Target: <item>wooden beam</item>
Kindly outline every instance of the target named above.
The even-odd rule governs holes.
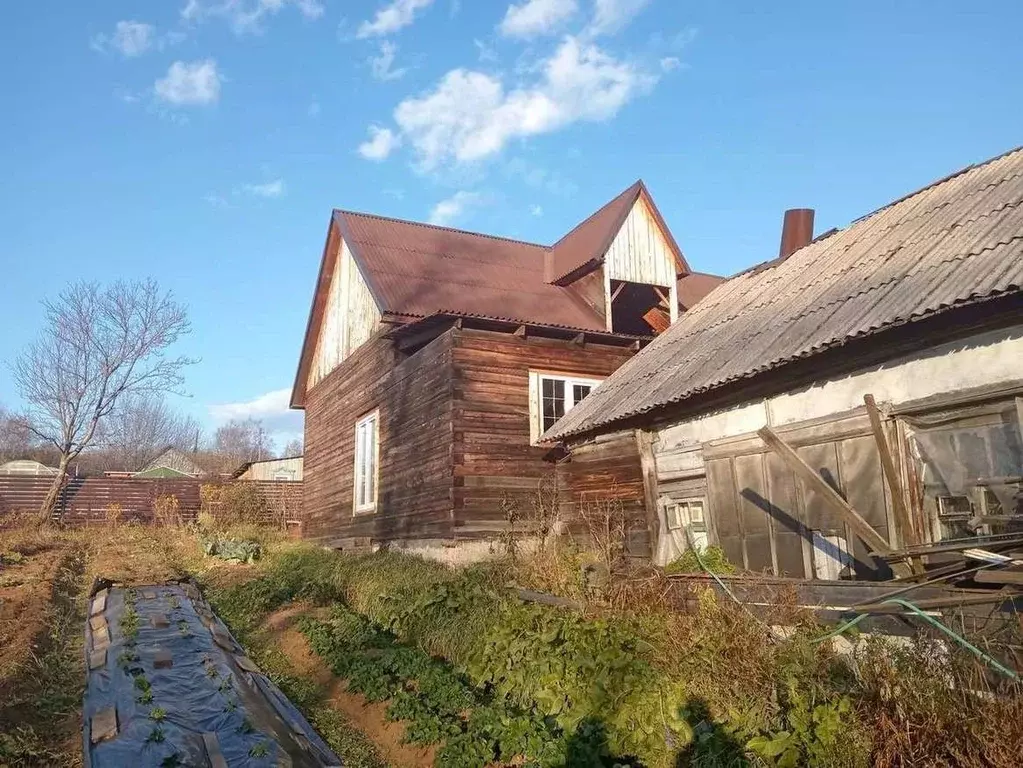
[[[513,333],[514,337],[524,338],[526,337],[527,329],[525,325],[519,325]]]
[[[1010,570],[988,570],[976,573],[973,579],[980,583],[1000,584],[1023,585],[1023,570],[1015,569]]]
[[[664,294],[658,286],[651,286],[656,294],[664,305],[666,307],[670,307],[670,301],[669,297]]]
[[[615,300],[625,287],[627,282],[621,282],[619,286],[615,289],[611,295],[611,303]]]
[[[656,463],[653,451],[654,434],[648,431],[636,429],[635,435],[640,462],[641,472],[643,483],[645,517],[653,556],[657,549],[660,526],[660,519],[657,501],[658,497]]]
[[[1021,438],[1023,438],[1023,397],[1015,397],[1015,407],[1017,415],[1017,425]]]
[[[872,394],[864,394],[864,401],[876,445],[880,456],[883,472],[888,485],[892,501],[895,521],[900,543],[904,546],[919,543],[906,505],[902,487],[889,444],[883,428],[880,411]],[[922,560],[918,557],[910,559],[914,572],[924,571]]]
[[[874,551],[885,554],[892,553],[893,547],[829,484],[769,427],[765,426],[757,432],[766,445],[780,456],[794,473],[810,488],[817,492],[856,532]]]
[[[462,329],[463,323],[463,319],[460,317],[455,320],[453,327],[456,329]]]

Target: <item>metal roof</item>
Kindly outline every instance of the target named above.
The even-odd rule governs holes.
[[[540,245],[425,224],[344,211],[334,211],[341,231],[383,312],[414,316],[428,316],[442,310],[471,315],[497,315],[522,322],[541,322],[586,330],[605,331],[606,326],[602,318],[572,291],[544,280],[544,265],[547,248]]]
[[[845,229],[820,238],[789,256],[748,270],[720,285],[559,421],[544,437],[553,440],[609,429],[619,422],[819,353],[833,346],[900,324],[914,322],[943,309],[968,305],[995,296],[1021,292],[1023,277],[1023,147],[981,164],[969,167],[862,218]]]

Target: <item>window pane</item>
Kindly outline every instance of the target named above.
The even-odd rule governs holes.
[[[572,388],[572,396],[573,394],[572,406],[576,405],[591,392],[592,386],[584,384],[574,384]]]
[[[680,509],[680,505],[677,504],[667,505],[666,509],[667,525],[669,530],[677,530],[682,527]]]
[[[366,464],[367,468],[365,481],[366,485],[365,498],[367,504],[375,504],[376,449],[376,438],[377,434],[376,425],[376,418],[367,421],[366,428],[367,435],[366,444]]]
[[[545,432],[565,413],[565,384],[564,380],[549,378],[541,378],[542,398],[542,427]]]
[[[689,503],[689,512],[690,522],[695,523],[701,523],[705,522],[704,517],[704,512],[703,503],[699,501],[694,501]]]

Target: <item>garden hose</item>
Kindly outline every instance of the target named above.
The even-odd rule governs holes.
[[[880,602],[881,605],[890,604],[899,605],[920,617],[937,629],[954,640],[988,665],[1016,682],[1021,679],[1019,674],[1003,665],[954,631],[909,601],[901,598],[891,598]],[[866,618],[869,614],[863,613],[813,641],[815,643],[823,642],[844,632]]]

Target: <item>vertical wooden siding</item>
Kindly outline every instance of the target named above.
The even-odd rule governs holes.
[[[341,242],[328,296],[307,386],[311,388],[329,374],[356,349],[367,341],[379,327],[381,315],[365,280],[353,258],[347,243]]]
[[[599,345],[580,346],[556,340],[517,337],[484,331],[462,330],[454,332],[453,364],[454,368],[454,492],[455,536],[462,539],[485,538],[503,530],[505,523],[502,502],[515,505],[520,515],[530,515],[538,483],[543,476],[552,472],[552,465],[542,459],[550,446],[537,447],[530,445],[529,370],[536,369],[599,378],[609,376],[633,354],[629,350]]]
[[[676,282],[676,262],[669,246],[647,205],[642,199],[638,199],[609,248],[605,257],[605,263],[610,279],[658,285],[666,287],[674,286]]]
[[[813,578],[813,562],[821,555],[814,550],[812,531],[841,536],[849,544],[856,579],[888,578],[891,572],[871,559],[867,547],[830,505],[796,479],[792,471],[755,436],[741,436],[708,444],[704,449],[710,518],[716,539],[732,561],[748,570],[792,577]],[[882,475],[880,459],[865,415],[858,415],[805,427],[795,425],[779,431],[805,461],[840,492],[883,537],[889,537],[890,500]]]
[[[452,340],[449,332],[403,361],[390,340],[379,334],[357,349],[309,393],[306,404],[304,478],[306,488],[304,534],[325,541],[349,538],[369,538],[375,541],[446,538],[452,534]],[[379,407],[379,481],[376,513],[353,514],[355,423],[359,417]]]

